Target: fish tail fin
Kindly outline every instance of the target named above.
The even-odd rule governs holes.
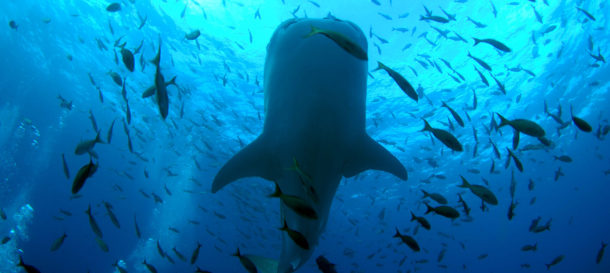
[[[176,86],[176,81],[175,81],[177,76],[175,76],[165,85],[172,85]]]
[[[536,242],[533,247],[533,250],[536,251],[537,249],[537,242]]]
[[[398,228],[396,228],[396,232],[394,236],[393,234],[393,238],[396,238],[401,236],[400,232],[399,232]]]
[[[464,188],[469,188],[470,186],[469,182],[462,176],[460,176],[462,180],[462,185],[457,186],[459,187]]]
[[[472,38],[474,39],[474,46],[475,46],[481,42],[481,40],[476,38]]]
[[[424,199],[425,198],[429,196],[429,193],[424,190],[421,190],[424,195]]]
[[[304,38],[308,38],[319,33],[320,33],[320,29],[312,25],[311,24],[311,29],[309,33],[308,34],[304,36]]]
[[[551,269],[549,268],[553,265],[549,264],[545,264],[546,268],[547,266],[547,271]]]
[[[499,123],[498,128],[502,127],[506,125],[510,125],[510,121],[504,117],[500,114],[496,112],[496,113],[500,119],[500,125]]]
[[[283,225],[281,228],[277,228],[281,231],[287,231],[288,229],[287,223],[285,219],[284,218]]]
[[[91,205],[89,204],[88,208],[85,212],[85,213],[90,215],[91,213]]]
[[[441,107],[444,107],[449,108],[449,107],[446,103],[445,101],[441,101],[442,105]]]
[[[24,266],[25,264],[24,263],[21,255],[19,255],[19,264],[18,262],[17,266]]]
[[[382,63],[379,61],[378,60],[378,65],[376,69],[372,70],[374,71],[381,70],[379,69],[384,69],[386,66]]]
[[[604,243],[602,240],[601,245],[602,243],[602,248],[605,248],[607,245],[607,243]]]
[[[231,255],[233,256],[240,257],[241,256],[239,248],[237,248],[236,252]]]
[[[420,15],[420,21],[424,21],[425,19],[426,18],[422,15]]]
[[[432,128],[428,122],[424,119],[422,119],[425,123],[425,127],[421,130],[419,131],[431,131],[432,129]]]
[[[275,198],[280,197],[281,197],[282,193],[281,189],[280,188],[278,183],[276,181],[275,184],[275,189],[274,193],[273,193],[267,196],[272,198],[277,197]]]
[[[423,203],[426,205],[427,209],[427,212],[426,210],[425,214],[429,214],[430,212],[434,211],[433,207],[432,207],[426,203]]]
[[[158,67],[160,63],[161,48],[161,44],[162,42],[160,35],[159,38],[159,46],[158,51],[156,56],[151,60],[149,61]]]
[[[412,216],[410,221],[413,221],[417,219],[413,212],[411,210],[411,216]]]
[[[95,142],[98,143],[104,144],[104,143],[100,136],[101,132],[101,130],[98,130],[96,135]]]

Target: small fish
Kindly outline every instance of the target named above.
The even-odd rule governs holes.
[[[564,255],[560,255],[558,256],[552,260],[549,264],[546,264],[547,270],[550,270],[551,267],[558,264],[559,263],[564,259]]]
[[[142,264],[145,265],[146,268],[152,273],[157,273],[157,272],[156,268],[152,265],[147,263],[145,259]]]
[[[67,236],[67,234],[65,233],[62,235],[54,241],[50,249],[51,252],[53,252],[59,249],[62,245],[64,241]]]
[[[475,20],[470,17],[467,17],[467,20],[474,24],[477,28],[484,28],[488,26],[484,24]]]
[[[314,26],[311,26],[311,32],[304,37],[308,38],[317,34],[321,34],[327,37],[335,42],[336,44],[342,48],[348,53],[357,58],[361,60],[368,60],[367,53],[357,44],[352,41],[347,37],[341,33],[330,30],[325,30],[318,28]]]
[[[126,68],[131,72],[133,72],[135,68],[135,59],[133,54],[130,50],[123,48],[122,47],[120,52],[122,57],[122,60]]]
[[[511,52],[511,49],[504,44],[494,39],[481,39],[473,38],[474,40],[474,46],[475,46],[482,42],[491,45],[497,49],[500,50],[504,52]]]
[[[488,71],[492,71],[492,68],[484,61],[478,58],[471,55],[469,51],[468,53],[468,57],[472,58],[474,60],[480,65],[484,68],[488,70]]]
[[[71,190],[72,194],[77,194],[84,185],[85,181],[95,173],[98,167],[99,163],[94,165],[91,158],[90,162],[86,165],[80,168],[75,177],[73,183],[72,188]]]
[[[560,167],[556,170],[558,171],[555,171],[554,181],[556,181],[560,178],[559,177],[566,175],[562,172],[561,167]]]
[[[507,161],[506,168],[507,168],[510,162],[511,157],[512,158],[515,164],[520,172],[523,172],[523,166],[521,162],[513,152],[507,147],[508,148],[506,148],[509,154],[508,159],[507,157]]]
[[[302,249],[309,250],[309,244],[306,237],[298,231],[291,229],[287,226],[287,223],[285,219],[283,226],[278,230],[283,231],[285,231],[289,236],[295,244],[302,248]]]
[[[146,98],[155,95],[156,91],[156,86],[154,85],[145,90],[142,95],[142,98]],[[170,85],[172,85],[177,86],[175,80],[176,80],[176,76],[174,76],[171,80],[165,83],[165,85],[166,87]]]
[[[64,215],[67,216],[72,216],[72,213],[68,211],[61,209],[59,209],[59,212]]]
[[[116,227],[120,229],[120,224],[116,216],[111,209],[112,209],[112,205],[110,203],[103,201],[105,207],[107,211],[108,216],[110,217],[111,221]]]
[[[232,254],[232,256],[238,257],[243,267],[250,273],[256,273],[258,272],[256,267],[252,261],[246,256],[245,256],[240,253],[239,249],[238,247],[236,253]]]
[[[337,273],[336,269],[335,268],[335,264],[334,264],[329,261],[324,257],[322,256],[320,256],[316,258],[316,263],[318,267],[319,270],[323,273]],[[374,1],[376,0],[372,0]]]
[[[117,73],[113,71],[108,72],[108,73],[111,77],[114,82],[119,86],[121,86],[123,85],[123,81],[121,76]]]
[[[166,257],[166,253],[163,250],[160,244],[160,242],[161,241],[157,240],[157,245],[156,243],[157,249],[157,250],[159,254],[162,258],[165,258]]]
[[[510,222],[515,215],[514,212],[514,210],[518,204],[518,202],[514,202],[514,200],[511,200],[511,205],[510,203],[509,209],[507,215],[507,216]]]
[[[200,249],[202,245],[198,242],[197,241],[197,246],[195,250],[193,251],[190,261],[191,264],[194,264],[196,261],[198,257]]]
[[[489,86],[489,83],[485,76],[475,67],[477,66],[474,66],[475,71],[476,70],[482,81],[486,86]],[[475,97],[476,99],[476,96]]]
[[[463,176],[460,176],[462,180],[462,185],[459,185],[458,187],[471,189],[469,190],[476,195],[484,201],[492,205],[497,205],[498,201],[495,195],[487,188],[483,186],[470,184]]]
[[[175,233],[180,233],[180,231],[179,230],[175,228],[170,226],[169,228],[168,226],[168,230],[169,230]]]
[[[411,221],[412,221],[416,220],[421,226],[428,230],[432,229],[430,224],[424,217],[418,216],[416,216],[411,210],[411,217],[412,215]]]
[[[275,192],[267,197],[280,198],[281,201],[296,213],[301,216],[306,218],[313,219],[318,219],[316,211],[312,208],[308,202],[297,196],[283,194],[278,184],[275,182]]]
[[[520,249],[523,251],[536,251],[537,249],[537,243],[536,243],[532,245],[525,245]]]
[[[141,234],[137,221],[135,213],[134,215],[134,224],[136,235],[139,238],[141,238]]]
[[[590,19],[593,21],[596,21],[596,18],[590,13],[586,10],[579,7],[576,7],[577,10],[582,12],[583,13]]]
[[[102,251],[107,252],[109,252],[109,249],[106,243],[99,237],[95,237],[95,240],[98,245]]]
[[[80,142],[75,149],[75,153],[76,155],[80,155],[91,152],[95,145],[95,144],[99,143],[103,143],[101,139],[100,138],[100,133],[98,130],[95,138],[91,140],[87,140],[83,141]]]
[[[572,162],[572,158],[566,155],[562,155],[560,156],[553,156],[555,160],[558,160],[563,162],[568,163]]]
[[[155,79],[156,97],[156,101],[158,105],[160,113],[164,120],[168,114],[169,100],[166,87],[164,78],[161,72],[160,63],[161,52],[162,42],[161,38],[159,36],[159,45],[157,54],[155,58],[151,61],[156,67]]]
[[[186,262],[187,261],[184,255],[178,251],[174,246],[172,249],[175,254],[178,258],[184,262]]]
[[[424,119],[423,120],[425,123],[425,127],[420,131],[427,131],[432,132],[432,134],[446,146],[451,149],[458,152],[463,150],[461,143],[450,133],[449,132],[444,130],[431,127],[429,123]]]
[[[11,20],[10,22],[9,20],[9,27],[12,29],[17,30],[18,28],[18,26],[15,21]]]
[[[386,71],[399,86],[404,93],[417,102],[418,100],[418,96],[415,90],[412,86],[402,75],[380,62],[378,62],[378,66],[374,71],[382,69]]]
[[[435,213],[448,218],[453,219],[458,218],[460,215],[458,211],[457,211],[453,208],[448,206],[444,206],[432,207],[426,203],[423,203],[427,206],[427,210],[425,214],[427,214],[431,212],[435,212]]]
[[[70,176],[67,162],[66,161],[64,154],[62,152],[62,157],[63,171],[67,179],[70,179]]]
[[[424,194],[423,198],[429,197],[430,198],[439,203],[444,205],[448,203],[445,197],[440,194],[436,193],[429,193],[424,190],[422,190],[423,194]]]
[[[603,258],[605,247],[606,249],[607,243],[601,242],[601,247],[598,251],[596,258],[596,264],[599,264]]]
[[[519,119],[509,120],[504,117],[498,113],[496,113],[501,121],[498,127],[500,128],[506,125],[510,125],[512,127],[516,130],[527,135],[539,138],[545,136],[545,132],[540,125],[532,121],[524,119]]]
[[[115,124],[116,119],[114,119],[111,123],[111,124],[108,130],[107,137],[107,143],[110,144],[111,142],[113,130],[114,122]]]
[[[89,216],[89,221],[91,228],[96,235],[97,237],[102,238],[103,236],[102,232],[94,218],[91,211],[91,205],[89,204],[87,211],[84,212]]]
[[[116,12],[121,10],[121,6],[120,3],[115,3],[117,2],[113,3],[112,3],[107,6],[106,10],[109,12]]]
[[[197,39],[200,35],[201,34],[200,30],[195,30],[190,32],[186,34],[185,35],[185,39],[189,40],[193,40]]]
[[[434,16],[428,15],[430,16],[422,16],[424,15],[420,16],[420,21],[432,21],[445,24],[445,23],[449,23],[449,19],[439,16]]]
[[[400,238],[403,243],[408,244],[406,245],[414,251],[419,252],[420,250],[420,248],[418,244],[413,237],[412,237],[408,235],[403,235],[399,232],[398,228],[396,228],[396,232],[393,238]]]
[[[574,116],[572,111],[572,107],[570,107],[570,111],[572,118],[573,123],[582,131],[585,132],[592,132],[592,127],[584,120],[578,117]]]
[[[463,121],[457,112],[446,104],[444,101],[440,101],[442,102],[442,107],[446,107],[449,110],[453,117],[456,121],[461,127],[464,127],[464,123]]]
[[[462,197],[461,194],[458,193],[459,200],[457,201],[460,202],[462,204],[465,214],[468,216],[471,209],[470,209],[465,201]]]

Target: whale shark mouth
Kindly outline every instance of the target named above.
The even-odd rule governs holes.
[[[282,249],[277,267],[268,267],[279,272],[294,272],[310,258],[327,221],[331,205],[340,181],[344,177],[351,177],[369,169],[385,171],[403,180],[407,179],[406,169],[395,157],[367,134],[365,129],[367,66],[366,54],[367,46],[366,38],[360,28],[353,23],[329,17],[325,19],[292,19],[284,22],[276,30],[267,47],[264,82],[265,100],[265,120],[262,134],[236,154],[220,169],[213,181],[212,192],[216,192],[233,181],[247,177],[260,177],[276,183],[281,194],[272,195],[280,198],[281,223],[285,223],[282,234]],[[314,210],[316,217],[305,213],[309,209]]]

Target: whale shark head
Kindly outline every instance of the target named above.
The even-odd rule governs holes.
[[[350,177],[369,169],[386,171],[402,179],[407,180],[407,173],[403,165],[388,151],[368,136],[365,129],[367,61],[356,57],[346,44],[356,45],[366,53],[367,43],[364,33],[353,23],[332,18],[322,19],[292,19],[284,22],[277,28],[268,45],[264,76],[265,106],[265,120],[262,134],[230,159],[220,170],[213,181],[212,192],[216,192],[229,183],[241,178],[257,176],[277,183],[283,194],[303,201],[316,211],[317,218],[305,217],[284,201],[280,201],[281,218],[277,226],[285,222],[288,228],[301,234],[310,246],[306,249],[286,232],[282,233],[282,248],[276,272],[294,272],[309,259],[326,224],[333,198],[342,177]],[[311,35],[314,29],[320,31]]]

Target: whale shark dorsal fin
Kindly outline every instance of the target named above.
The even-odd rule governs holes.
[[[214,179],[212,186],[212,193],[216,192],[228,184],[241,178],[252,177],[260,177],[269,180],[276,180],[277,177],[276,172],[281,171],[281,168],[276,168],[263,138],[263,136],[260,136],[236,154],[221,168]]]
[[[407,180],[408,176],[406,170],[399,160],[395,157],[386,149],[367,135],[365,135],[360,142],[353,145],[354,149],[350,151],[351,155],[347,157],[343,170],[343,175],[348,178],[356,175],[359,173],[370,169],[384,171],[389,173],[403,180]]]

